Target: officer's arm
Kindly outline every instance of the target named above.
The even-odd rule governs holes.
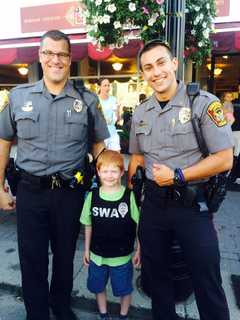
[[[13,142],[1,139],[0,140],[0,209],[7,210],[5,211],[13,210],[15,207],[15,203],[11,197],[8,193],[4,191],[5,174],[5,170],[9,159],[10,150],[12,143]]]
[[[94,143],[92,149],[92,153],[95,160],[101,152],[105,149],[105,145],[104,141],[101,141],[97,143]]]
[[[230,148],[215,153],[205,158],[198,163],[194,165],[183,170],[183,173],[186,181],[190,181],[201,180],[215,175],[222,172],[227,171],[231,169],[233,164],[233,150],[234,149]]]
[[[132,188],[131,179],[134,174],[135,174],[137,166],[139,165],[143,167],[145,166],[144,160],[144,156],[140,154],[132,154],[129,161],[128,172],[128,187],[131,188]]]
[[[9,158],[10,150],[12,143],[11,141],[7,141],[7,140],[0,139],[0,190],[2,191],[4,188],[5,174],[5,170],[7,166]]]

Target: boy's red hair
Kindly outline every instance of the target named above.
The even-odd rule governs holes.
[[[124,169],[124,161],[123,157],[119,152],[111,150],[106,150],[100,154],[97,160],[97,162],[96,166],[98,170],[103,166],[112,165],[112,164],[117,166],[122,172]]]

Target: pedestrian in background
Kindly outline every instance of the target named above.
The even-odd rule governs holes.
[[[124,163],[123,156],[116,151],[106,150],[97,158],[97,169],[102,187],[93,189],[88,195],[84,205],[80,221],[85,225],[85,240],[84,263],[89,268],[88,275],[87,286],[90,292],[95,293],[101,320],[106,320],[110,319],[107,309],[107,302],[106,287],[109,277],[111,280],[113,295],[120,298],[120,312],[119,319],[128,320],[128,312],[131,301],[131,294],[133,290],[132,282],[133,278],[133,267],[132,262],[137,267],[140,263],[140,251],[139,244],[133,257],[131,257],[134,250],[134,244],[136,236],[136,226],[139,220],[139,212],[135,200],[133,192],[121,185],[121,178],[124,173]]]
[[[145,194],[139,224],[139,238],[141,249],[142,266],[145,273],[145,279],[151,292],[153,320],[174,320],[179,319],[175,309],[173,281],[170,270],[170,257],[173,234],[179,242],[190,271],[197,304],[201,320],[229,320],[229,312],[222,284],[220,269],[220,257],[217,237],[213,222],[212,214],[203,203],[204,190],[207,178],[230,169],[232,165],[232,136],[231,129],[224,117],[222,106],[216,97],[205,91],[200,91],[194,102],[192,111],[185,86],[181,81],[177,81],[175,73],[178,66],[178,61],[173,55],[168,45],[156,39],[144,45],[139,54],[139,64],[143,77],[154,91],[152,96],[135,109],[132,120],[129,150],[131,154],[129,166],[129,184],[138,164],[144,166],[146,171]],[[202,132],[211,155],[204,158],[199,148],[191,121],[192,112],[198,117],[201,125]]]
[[[58,320],[75,320],[76,318],[70,307],[73,282],[73,262],[77,238],[79,231],[79,218],[83,204],[84,192],[82,184],[72,184],[76,170],[81,176],[85,171],[85,161],[88,150],[88,111],[94,119],[94,126],[91,130],[93,138],[92,152],[96,156],[104,147],[104,140],[109,136],[105,121],[97,108],[98,100],[94,94],[86,90],[77,91],[69,79],[71,60],[71,48],[69,38],[63,33],[57,30],[52,30],[42,35],[39,52],[39,58],[43,72],[43,79],[35,83],[18,86],[11,91],[8,104],[3,107],[0,117],[0,208],[7,211],[15,208],[15,204],[9,194],[4,191],[4,172],[7,165],[11,142],[16,136],[18,140],[17,158],[16,162],[20,176],[17,192],[17,226],[19,255],[21,268],[23,296],[27,314],[27,320],[49,320],[49,305]],[[52,274],[50,288],[48,283],[49,243],[53,254],[52,261]]]
[[[234,114],[233,116],[234,111],[234,107],[232,102],[233,98],[232,93],[230,92],[225,92],[223,95],[223,102],[222,100],[223,105],[223,109],[225,117],[229,124],[232,125],[235,119],[234,118]]]
[[[102,111],[107,123],[108,129],[110,134],[109,138],[105,140],[105,142],[107,149],[115,150],[116,151],[120,152],[121,149],[120,144],[120,139],[115,126],[116,122],[118,121],[120,117],[119,112],[119,108],[116,97],[110,95],[111,85],[109,80],[105,78],[103,78],[98,81],[99,89],[99,98]]]

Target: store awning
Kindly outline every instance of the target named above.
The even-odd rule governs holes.
[[[112,54],[120,58],[129,58],[136,57],[139,50],[142,44],[140,40],[130,40],[128,44],[121,48],[117,49],[113,49],[107,48],[100,50],[86,39],[86,35],[80,34],[78,35],[70,35],[71,42],[72,56],[72,61],[79,61],[88,56],[92,59],[98,61],[105,60],[109,58]],[[26,63],[30,64],[38,60],[38,53],[40,42],[40,38],[31,38],[27,39],[8,40],[0,41],[0,65],[12,64],[17,63]]]
[[[213,46],[212,53],[215,54],[234,53],[236,53],[240,52],[240,32],[236,31],[232,32],[222,32],[216,33],[211,35],[211,38]]]

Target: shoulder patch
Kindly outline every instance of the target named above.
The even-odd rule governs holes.
[[[0,112],[2,112],[5,108],[9,102],[9,92],[6,90],[1,90],[0,93]]]
[[[227,124],[227,120],[226,120],[224,115],[223,108],[222,104],[218,101],[214,101],[208,106],[207,113],[213,122],[219,127],[225,126]]]

